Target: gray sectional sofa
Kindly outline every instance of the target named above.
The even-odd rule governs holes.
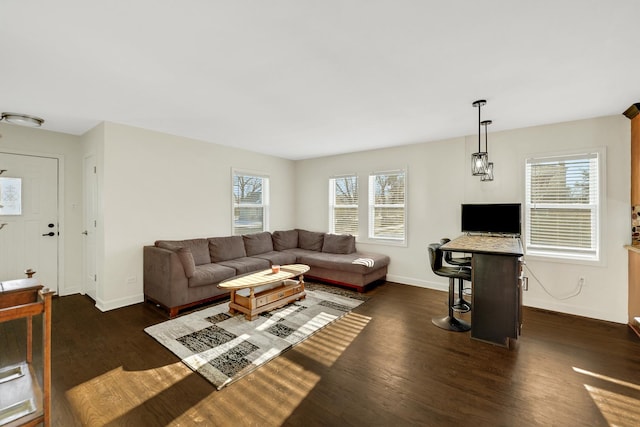
[[[153,246],[144,246],[144,288],[145,300],[161,306],[168,310],[170,317],[175,317],[180,310],[227,296],[229,292],[216,286],[222,281],[243,274],[270,268],[271,265],[306,264],[311,268],[304,277],[353,288],[362,292],[366,286],[376,281],[386,279],[389,256],[372,253],[356,252],[355,237],[348,235],[338,235],[295,229],[285,231],[265,232],[240,236],[201,238],[182,240],[157,240]]]

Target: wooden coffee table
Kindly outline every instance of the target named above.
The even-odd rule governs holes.
[[[255,320],[260,313],[281,307],[293,301],[306,298],[303,276],[311,267],[301,264],[282,265],[279,272],[275,273],[270,269],[243,275],[218,283],[218,288],[230,290],[229,312],[233,314],[237,312],[244,313],[247,320]]]

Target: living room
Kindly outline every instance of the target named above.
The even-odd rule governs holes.
[[[473,43],[474,33],[465,34],[467,48],[477,56],[457,63],[467,64],[456,76],[471,76],[458,82],[470,90],[465,93],[437,89],[438,83],[413,93],[405,86],[382,90],[377,97],[371,91],[366,103],[377,104],[384,114],[400,109],[382,124],[377,113],[368,122],[360,110],[363,104],[340,107],[352,98],[343,86],[344,101],[322,105],[338,109],[334,119],[325,115],[317,123],[298,119],[286,130],[287,117],[296,118],[302,97],[278,111],[279,100],[272,108],[263,100],[276,98],[281,83],[256,79],[247,84],[247,91],[264,83],[274,98],[265,97],[265,91],[254,101],[259,106],[243,117],[242,98],[236,97],[229,110],[237,115],[235,122],[217,123],[226,106],[217,104],[211,116],[200,115],[184,106],[189,102],[175,97],[180,77],[159,73],[145,86],[143,77],[136,78],[140,89],[119,103],[110,98],[106,103],[122,107],[133,102],[127,119],[96,108],[102,115],[84,116],[83,103],[100,104],[109,91],[101,86],[103,80],[121,81],[118,70],[144,66],[142,59],[130,65],[113,58],[122,55],[138,56],[144,43],[130,51],[120,45],[114,51],[95,49],[86,60],[98,69],[93,82],[96,97],[77,98],[74,130],[56,128],[56,123],[74,115],[52,105],[66,96],[50,82],[32,93],[25,78],[3,91],[2,110],[41,115],[47,120],[41,130],[0,123],[0,152],[12,155],[49,156],[58,160],[59,217],[57,283],[55,287],[60,297],[89,294],[102,316],[114,316],[118,309],[140,305],[143,300],[143,247],[159,239],[230,236],[232,224],[232,174],[234,169],[269,176],[268,231],[296,228],[327,232],[329,227],[329,178],[356,173],[361,183],[358,249],[386,254],[391,258],[387,279],[398,294],[415,296],[414,287],[429,297],[444,298],[448,280],[437,276],[429,268],[427,244],[460,235],[460,206],[464,203],[525,203],[525,168],[527,158],[598,150],[604,155],[598,259],[592,262],[525,256],[528,290],[524,293],[524,306],[622,325],[627,323],[628,302],[627,245],[630,243],[630,121],[621,114],[632,103],[638,101],[638,92],[594,97],[593,104],[607,104],[606,111],[585,108],[574,114],[567,105],[585,105],[584,98],[571,98],[601,85],[611,92],[619,75],[614,73],[637,63],[637,59],[584,82],[574,75],[579,66],[563,66],[554,80],[536,79],[534,75],[503,80],[479,71],[486,46],[467,46]],[[403,242],[390,244],[367,238],[367,187],[368,174],[381,171],[406,170],[406,234]],[[494,121],[488,132],[490,158],[495,164],[495,180],[484,182],[470,174],[471,154],[478,151],[477,112],[470,103],[485,96],[484,117]],[[167,123],[172,121],[173,109],[187,108],[192,115],[189,120],[209,123],[202,131],[206,136],[180,135]],[[433,92],[446,102],[416,113],[410,100]],[[541,115],[532,123],[517,116],[527,116],[547,107],[552,111],[554,99],[564,98],[565,114]],[[402,77],[378,78],[371,84],[356,85],[357,72],[346,77],[357,89],[353,97],[363,97],[364,91]],[[374,64],[369,62],[376,53],[388,54],[390,63],[400,59],[389,53],[392,48],[367,52],[344,62],[362,60],[358,73]],[[271,129],[269,120],[281,124],[282,138],[290,145],[290,154],[265,136]],[[166,102],[161,92],[171,86],[163,112],[149,121],[135,118],[146,116],[146,102],[158,104]],[[344,128],[343,134],[334,134],[340,148],[325,153],[324,129]],[[565,48],[580,46],[575,56],[584,57],[588,47],[577,42],[577,33],[570,32],[561,42]],[[237,142],[229,139],[229,133],[216,134],[216,124],[225,129],[256,128],[245,132]],[[201,106],[215,98],[216,90],[204,94],[191,91],[194,104]],[[88,33],[87,9],[69,15]],[[632,2],[602,12],[621,20]],[[268,139],[250,149],[243,145],[248,135]],[[67,65],[50,58],[40,58],[50,68],[68,69]],[[605,35],[609,31],[626,40],[619,24],[606,24]],[[85,231],[93,224],[93,249],[87,247]],[[588,64],[604,62],[608,57],[598,49],[599,56],[587,59]],[[606,21],[590,8],[587,22]],[[533,108],[525,96],[537,90],[545,95],[533,99]],[[610,47],[612,55],[618,52],[607,38],[598,48]],[[545,60],[562,62],[562,53],[555,52]],[[331,9],[325,11],[320,22],[333,21]],[[397,75],[417,77],[397,65]],[[501,54],[519,47],[518,43],[504,45]],[[292,79],[292,93],[306,85]],[[86,215],[95,196],[95,216]],[[497,62],[503,57],[489,54],[488,64]],[[573,19],[563,7],[561,21]],[[576,92],[564,91],[576,79]],[[220,48],[220,56],[229,57],[231,50]],[[341,12],[354,20],[356,15],[353,10]],[[540,44],[546,49],[556,41],[545,40]],[[18,58],[11,61],[12,69],[21,67]],[[443,131],[442,122],[459,131]],[[408,123],[397,117],[405,114],[413,119]],[[430,62],[426,60],[417,67],[422,72]],[[370,138],[375,144],[361,145],[363,139]],[[412,133],[404,129],[434,128]],[[314,92],[309,104],[322,98]],[[70,42],[73,36],[62,34],[62,40]],[[395,89],[406,99],[393,98]],[[189,72],[194,76],[205,73],[200,69]],[[425,115],[423,124],[413,116]],[[339,73],[332,69],[329,74],[334,79]],[[547,15],[535,8],[536,17]],[[252,14],[251,23],[261,20]],[[415,4],[426,16],[434,17]],[[579,10],[581,2],[571,2]],[[526,39],[533,45],[536,37]],[[26,16],[19,7],[14,11]]]
[[[429,267],[426,244],[460,235],[460,207],[462,203],[495,202],[522,202],[524,198],[524,165],[527,156],[606,146],[606,201],[600,263],[558,262],[525,258],[527,267],[553,296],[547,294],[532,277],[524,299],[524,305],[626,324],[627,300],[627,263],[625,245],[629,243],[630,139],[629,120],[621,115],[491,133],[491,155],[498,167],[494,182],[482,182],[469,172],[469,160],[477,142],[475,135],[446,140],[312,159],[294,161],[113,123],[103,123],[80,137],[1,124],[2,148],[65,155],[64,219],[64,279],[60,281],[59,295],[83,292],[82,273],[82,159],[90,154],[97,158],[97,175],[101,206],[96,233],[101,256],[97,256],[97,287],[96,306],[104,311],[143,301],[142,247],[159,239],[179,239],[230,235],[231,222],[231,172],[233,168],[259,172],[270,177],[269,229],[276,230],[298,228],[327,231],[329,219],[329,177],[356,172],[363,182],[371,171],[407,169],[407,244],[394,246],[358,241],[358,249],[382,253],[392,257],[387,280],[410,285],[446,290],[446,280],[435,276]],[[587,282],[579,296],[566,300],[560,300],[575,291],[580,276]]]

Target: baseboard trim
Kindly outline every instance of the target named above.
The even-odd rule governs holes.
[[[396,275],[391,275],[387,274],[387,281],[397,283],[414,286],[418,287],[431,289],[444,291],[448,291],[448,283],[439,283],[430,281],[422,280],[404,276]]]
[[[586,310],[582,307],[578,307],[567,304],[551,302],[529,297],[525,291],[524,296],[523,305],[529,307],[536,308],[584,317],[624,324],[628,324],[628,318],[621,316],[613,316],[609,313],[596,310]],[[413,278],[399,275],[387,274],[387,281],[408,285],[448,292],[448,283],[440,283]]]
[[[106,300],[97,299],[95,305],[100,311],[104,312],[119,308],[144,302],[144,294],[139,294],[114,300],[104,301]]]

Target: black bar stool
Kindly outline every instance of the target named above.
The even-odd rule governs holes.
[[[461,332],[469,331],[472,327],[469,323],[463,320],[455,318],[454,313],[455,279],[471,280],[471,269],[467,267],[447,267],[443,266],[443,252],[440,248],[441,244],[437,243],[428,244],[429,257],[432,270],[436,275],[449,278],[448,311],[448,315],[441,318],[433,318],[432,323],[440,328],[452,331]]]
[[[471,310],[471,302],[466,301],[464,298],[464,290],[463,279],[459,279],[457,297],[454,302],[454,310],[461,312],[467,312]],[[460,266],[471,267],[471,257],[453,257],[452,252],[450,251],[443,251],[444,255],[443,254],[445,263],[455,266]],[[451,240],[448,238],[443,238],[439,241],[442,246]]]

